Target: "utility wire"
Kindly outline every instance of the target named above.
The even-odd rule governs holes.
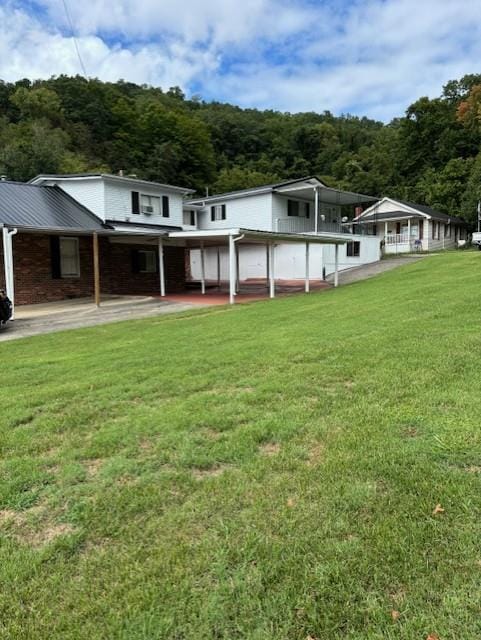
[[[84,77],[87,78],[86,70],[80,52],[72,21],[71,15],[68,7],[67,0],[62,0],[65,11],[66,16],[70,27],[71,34],[74,44],[80,65],[83,72]]]

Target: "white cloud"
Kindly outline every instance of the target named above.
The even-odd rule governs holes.
[[[69,1],[69,6],[78,36],[78,42],[88,74],[108,80],[123,79],[168,87],[176,84],[187,90],[194,86],[205,98],[227,100],[238,104],[296,111],[329,109],[336,113],[348,111],[383,119],[402,114],[407,105],[421,95],[437,96],[446,80],[481,71],[481,2],[461,3],[457,0],[371,0],[347,2],[297,2],[293,0],[162,0],[116,0],[86,0],[81,3]],[[61,73],[74,74],[81,71],[66,20],[62,0],[36,0],[44,13],[28,13],[21,0],[8,0],[0,9],[0,77],[7,80],[43,77]]]

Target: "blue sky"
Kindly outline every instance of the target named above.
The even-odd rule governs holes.
[[[386,121],[403,113],[409,104],[422,95],[437,96],[447,81],[469,73],[481,73],[481,0],[323,0],[135,0],[67,0],[83,61],[88,75],[114,81],[120,79],[168,87],[178,85],[188,94],[200,94],[204,99],[226,101],[245,107],[271,108],[283,111],[325,111],[368,116]],[[10,81],[25,77],[43,78],[62,73],[75,74],[81,71],[62,0],[0,0],[0,78]]]

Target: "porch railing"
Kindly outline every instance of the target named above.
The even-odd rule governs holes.
[[[385,236],[385,244],[387,245],[408,244],[409,242],[409,236],[406,234],[390,234]]]
[[[289,218],[278,218],[276,221],[276,231],[284,233],[313,233],[315,230],[315,221],[311,218],[291,217]],[[318,227],[318,233],[342,233],[351,234],[352,232],[350,227],[337,223],[319,220]]]

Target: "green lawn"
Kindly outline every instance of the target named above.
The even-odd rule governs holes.
[[[0,530],[0,638],[41,640],[240,639],[264,640],[405,639],[473,640],[481,638],[481,253],[453,252],[429,258],[364,282],[321,293],[49,335],[2,344]]]

